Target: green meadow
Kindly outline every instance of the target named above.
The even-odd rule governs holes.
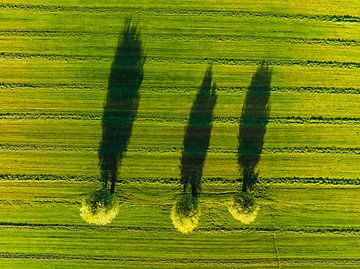
[[[100,1],[96,0],[33,0],[4,0],[0,5],[0,201],[0,268],[358,268],[360,264],[360,188],[360,8],[358,0],[281,1],[277,0],[157,0]],[[119,36],[123,31],[125,18],[130,16],[139,29],[146,59],[143,68],[144,75],[139,91],[139,103],[126,154],[120,163],[115,196],[118,200],[118,214],[109,225],[99,226],[87,223],[79,216],[83,201],[100,185],[99,148],[102,138],[102,122],[112,64]],[[245,224],[233,218],[229,211],[233,196],[241,185],[242,174],[237,163],[239,125],[247,90],[258,67],[263,61],[272,68],[270,112],[260,161],[256,169],[259,174],[258,212],[253,222]],[[217,100],[214,108],[211,135],[203,172],[201,195],[198,199],[199,213],[198,224],[191,233],[183,234],[175,229],[170,214],[182,193],[180,164],[185,131],[192,106],[208,64],[213,64],[213,79],[217,86]]]

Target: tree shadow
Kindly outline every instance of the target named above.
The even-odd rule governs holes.
[[[145,57],[141,39],[140,32],[137,25],[132,25],[131,18],[126,18],[123,33],[119,36],[117,49],[111,66],[111,70],[108,82],[108,87],[102,122],[102,128],[103,132],[101,141],[98,152],[103,188],[108,188],[108,181],[111,180],[110,194],[114,193],[117,179],[118,169],[127,149],[131,135],[134,120],[135,120],[139,102],[139,91],[143,78],[144,72],[143,68],[146,56]]]
[[[212,64],[207,69],[201,85],[192,106],[184,137],[181,164],[181,184],[182,182],[184,192],[191,191],[191,194],[195,197],[199,196],[201,189],[201,179],[203,172],[203,168],[210,141],[210,136],[212,127],[213,111],[217,99],[215,83],[212,83]]]
[[[272,74],[271,68],[263,64],[261,64],[252,78],[251,84],[248,89],[246,95],[242,111],[239,129],[238,144],[238,163],[243,175],[242,191],[246,192],[249,188],[253,187],[257,180],[258,176],[254,170],[260,159],[263,147],[266,130],[270,111],[269,103],[270,93],[270,86]]]
[[[212,65],[209,65],[206,71],[201,85],[191,108],[189,119],[185,131],[180,169],[181,171],[181,183],[183,186],[183,191],[171,211],[170,217],[175,228],[182,233],[186,234],[192,232],[194,228],[198,225],[200,214],[199,205],[199,197],[201,189],[201,180],[203,172],[203,168],[207,152],[210,142],[210,136],[212,127],[213,113],[217,98],[216,91],[216,85],[212,81]]]

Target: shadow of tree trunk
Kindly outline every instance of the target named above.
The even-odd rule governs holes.
[[[270,86],[272,73],[271,68],[263,64],[257,68],[257,72],[253,75],[251,83],[247,91],[242,111],[239,129],[238,144],[238,162],[243,174],[243,178],[242,191],[245,192],[256,183],[257,179],[255,168],[260,159],[263,147],[266,130],[270,111],[269,103],[270,93]]]
[[[102,140],[100,144],[98,153],[100,165],[101,178],[104,188],[108,188],[108,181],[111,180],[110,194],[114,194],[117,179],[118,169],[120,165],[128,146],[131,135],[133,123],[135,119],[138,107],[139,99],[139,91],[143,78],[144,71],[143,70],[145,59],[140,33],[137,26],[132,25],[131,18],[126,18],[123,33],[119,37],[116,53],[111,66],[111,70],[108,82],[108,88],[102,121]]]
[[[192,195],[196,197],[200,194],[201,188],[201,179],[203,172],[203,167],[210,141],[210,135],[212,127],[213,111],[217,99],[216,90],[216,85],[212,83],[212,66],[210,65],[207,69],[201,85],[192,106],[187,126],[185,132],[181,162],[181,182],[183,185],[184,192],[191,190]]]

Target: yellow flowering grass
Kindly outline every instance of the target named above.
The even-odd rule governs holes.
[[[170,217],[174,226],[178,231],[182,233],[187,234],[193,231],[195,227],[197,227],[199,221],[200,213],[198,206],[197,199],[190,194],[183,194],[179,202],[176,203],[172,208],[170,215]]]
[[[255,221],[257,214],[260,208],[261,207],[257,205],[253,205],[253,206],[249,208],[245,208],[241,205],[234,201],[229,205],[228,210],[234,219],[238,220],[244,224],[249,224]]]
[[[86,199],[82,200],[82,205],[80,209],[80,215],[82,219],[88,223],[98,225],[105,225],[111,223],[118,213],[119,207],[117,199],[110,194],[108,190],[102,189],[94,192]]]
[[[233,217],[234,218],[240,221],[245,224],[249,224],[253,222],[255,220],[260,207],[256,204],[255,199],[253,194],[248,192],[244,192],[240,191],[241,192],[236,193],[232,202],[228,205],[228,210]]]

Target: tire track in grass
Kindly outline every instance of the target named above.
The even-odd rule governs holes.
[[[277,268],[281,269],[279,268],[281,268],[280,264],[282,263],[280,263],[279,254],[278,246],[277,244],[276,231],[274,231],[273,234],[274,250],[276,258]]]
[[[276,259],[277,267],[279,269],[281,268],[280,263],[279,255],[279,251],[278,247],[276,229],[277,231],[275,220],[274,211],[275,211],[273,207],[269,203],[270,215],[272,223],[272,227],[273,231],[272,236],[274,248],[275,255]]]
[[[0,8],[14,10],[32,11],[41,12],[47,12],[51,13],[56,12],[98,14],[112,14],[116,13],[125,14],[135,13],[138,15],[169,16],[169,15],[176,16],[210,16],[212,17],[217,16],[224,17],[222,16],[231,17],[252,17],[273,18],[277,18],[293,20],[298,20],[321,21],[337,23],[360,23],[360,17],[348,15],[319,15],[297,14],[278,13],[241,10],[219,10],[211,9],[213,10],[193,9],[182,9],[177,7],[172,9],[166,8],[145,8],[113,7],[91,7],[69,6],[47,5],[13,4],[1,3]]]

